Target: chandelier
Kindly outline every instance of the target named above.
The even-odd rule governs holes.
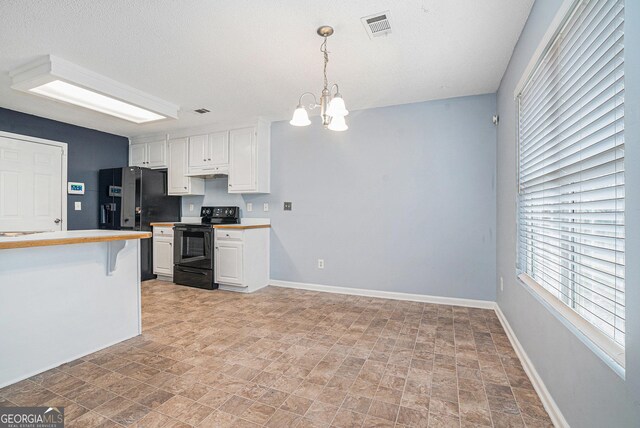
[[[310,110],[319,107],[323,126],[334,131],[344,131],[348,129],[345,120],[345,116],[348,115],[343,98],[339,91],[338,85],[334,83],[330,88],[327,77],[327,65],[329,60],[327,48],[327,38],[332,35],[334,31],[332,27],[328,26],[323,26],[317,29],[317,34],[324,38],[323,42],[320,49],[324,57],[324,68],[323,72],[324,80],[324,87],[321,94],[319,103],[314,94],[310,92],[306,92],[301,95],[290,124],[294,126],[307,126],[311,123],[306,109],[302,103],[302,98],[306,95],[311,95],[313,98],[313,103],[309,105]],[[335,94],[332,93],[335,86]]]

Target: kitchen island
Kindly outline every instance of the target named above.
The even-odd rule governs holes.
[[[150,232],[98,230],[83,230],[39,233],[0,238],[0,387],[10,384],[135,336],[141,333],[140,271],[140,240],[152,237]]]

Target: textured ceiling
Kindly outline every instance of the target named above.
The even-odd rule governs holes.
[[[322,85],[322,58],[319,48],[322,39],[314,32],[319,25],[330,24],[336,29],[329,41],[329,81],[338,83],[350,110],[494,92],[497,88],[534,0],[330,0],[326,1],[298,0],[101,0],[1,0],[0,8],[0,106],[53,119],[127,136],[133,136],[213,124],[236,123],[262,116],[274,121],[289,118],[302,91],[320,92]],[[10,88],[9,70],[45,54],[53,54],[96,72],[181,106],[180,119],[140,125],[15,91]],[[386,10],[390,10],[393,33],[386,37],[369,39],[359,18]],[[202,106],[212,112],[199,116],[191,111]]]

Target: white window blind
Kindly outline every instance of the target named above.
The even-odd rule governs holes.
[[[572,11],[518,97],[519,121],[519,169],[518,262],[519,270],[545,289],[623,350],[625,341],[625,239],[624,216],[625,191],[624,180],[624,2],[620,0],[582,0]]]

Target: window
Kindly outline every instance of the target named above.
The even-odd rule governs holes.
[[[518,96],[518,172],[519,192],[518,215],[518,267],[522,281],[542,289],[541,295],[557,305],[577,327],[620,364],[624,366],[625,323],[624,118],[624,4],[622,0],[583,0],[577,2]]]

